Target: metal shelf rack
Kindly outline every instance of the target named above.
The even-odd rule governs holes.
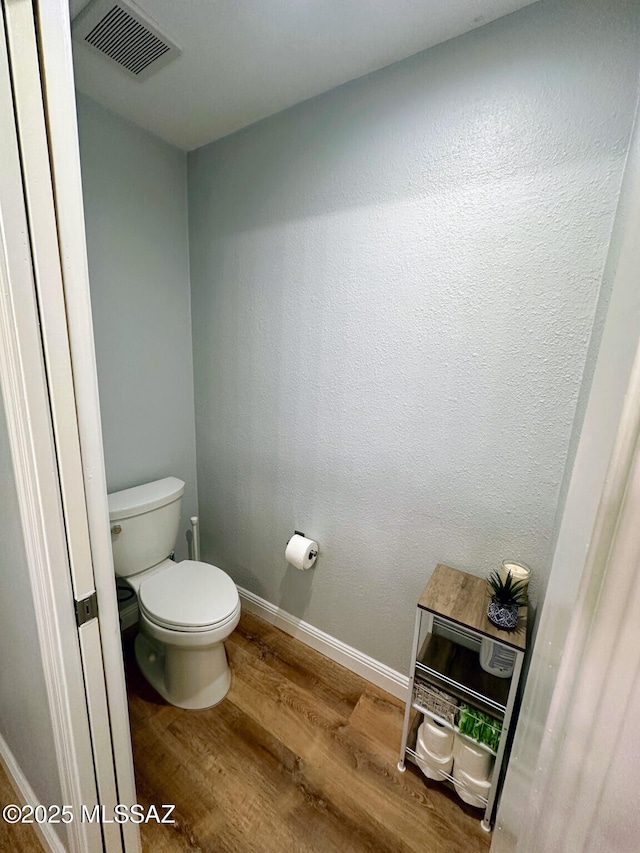
[[[409,696],[405,711],[400,757],[398,768],[404,772],[406,758],[417,764],[419,757],[415,751],[416,733],[422,715],[428,715],[457,732],[460,708],[457,703],[462,702],[498,720],[501,729],[496,728],[497,747],[493,749],[485,744],[479,744],[495,757],[486,804],[483,797],[484,815],[480,825],[487,831],[491,829],[509,734],[514,721],[515,704],[526,645],[526,608],[521,609],[518,625],[514,631],[504,631],[493,626],[486,617],[487,597],[485,579],[438,564],[418,602],[410,668]],[[490,640],[503,646],[515,657],[513,673],[509,678],[501,678],[487,672],[480,666],[479,653],[482,640]],[[444,774],[445,781],[452,783],[455,779],[449,774]]]

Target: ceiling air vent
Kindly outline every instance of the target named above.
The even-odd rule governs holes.
[[[99,52],[139,81],[145,79],[153,73],[163,67],[180,54],[181,50],[138,10],[120,0],[94,0],[74,20],[72,29],[74,39]]]

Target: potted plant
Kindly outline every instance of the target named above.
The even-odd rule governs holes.
[[[491,598],[487,611],[487,617],[496,627],[506,630],[514,629],[518,623],[519,608],[527,604],[527,587],[526,582],[515,580],[509,570],[504,578],[495,570],[488,578],[489,593]]]

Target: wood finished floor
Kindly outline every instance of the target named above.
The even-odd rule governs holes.
[[[407,851],[429,853],[487,853],[492,836],[480,830],[481,811],[462,804],[454,792],[435,782],[428,781],[411,765],[404,774],[396,770],[402,722],[402,706],[398,700],[251,614],[243,613],[240,624],[226,644],[233,675],[231,691],[219,706],[203,711],[185,711],[166,704],[141,677],[128,649],[126,656],[130,712],[139,802],[145,804],[176,803],[176,825],[143,825],[143,850],[157,853],[196,851],[223,853],[312,853],[400,853]]]
[[[0,818],[0,851],[11,851],[11,853],[43,853],[43,849],[32,825],[28,824],[8,824]],[[10,804],[20,805],[22,801],[17,795],[1,764],[0,767],[0,807]]]

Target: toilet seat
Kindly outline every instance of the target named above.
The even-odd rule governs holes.
[[[240,605],[237,588],[229,576],[217,567],[207,563],[187,560],[177,563],[173,563],[141,582],[138,594],[140,609],[143,615],[152,622],[166,629],[181,632],[201,632],[222,628],[236,618]]]

